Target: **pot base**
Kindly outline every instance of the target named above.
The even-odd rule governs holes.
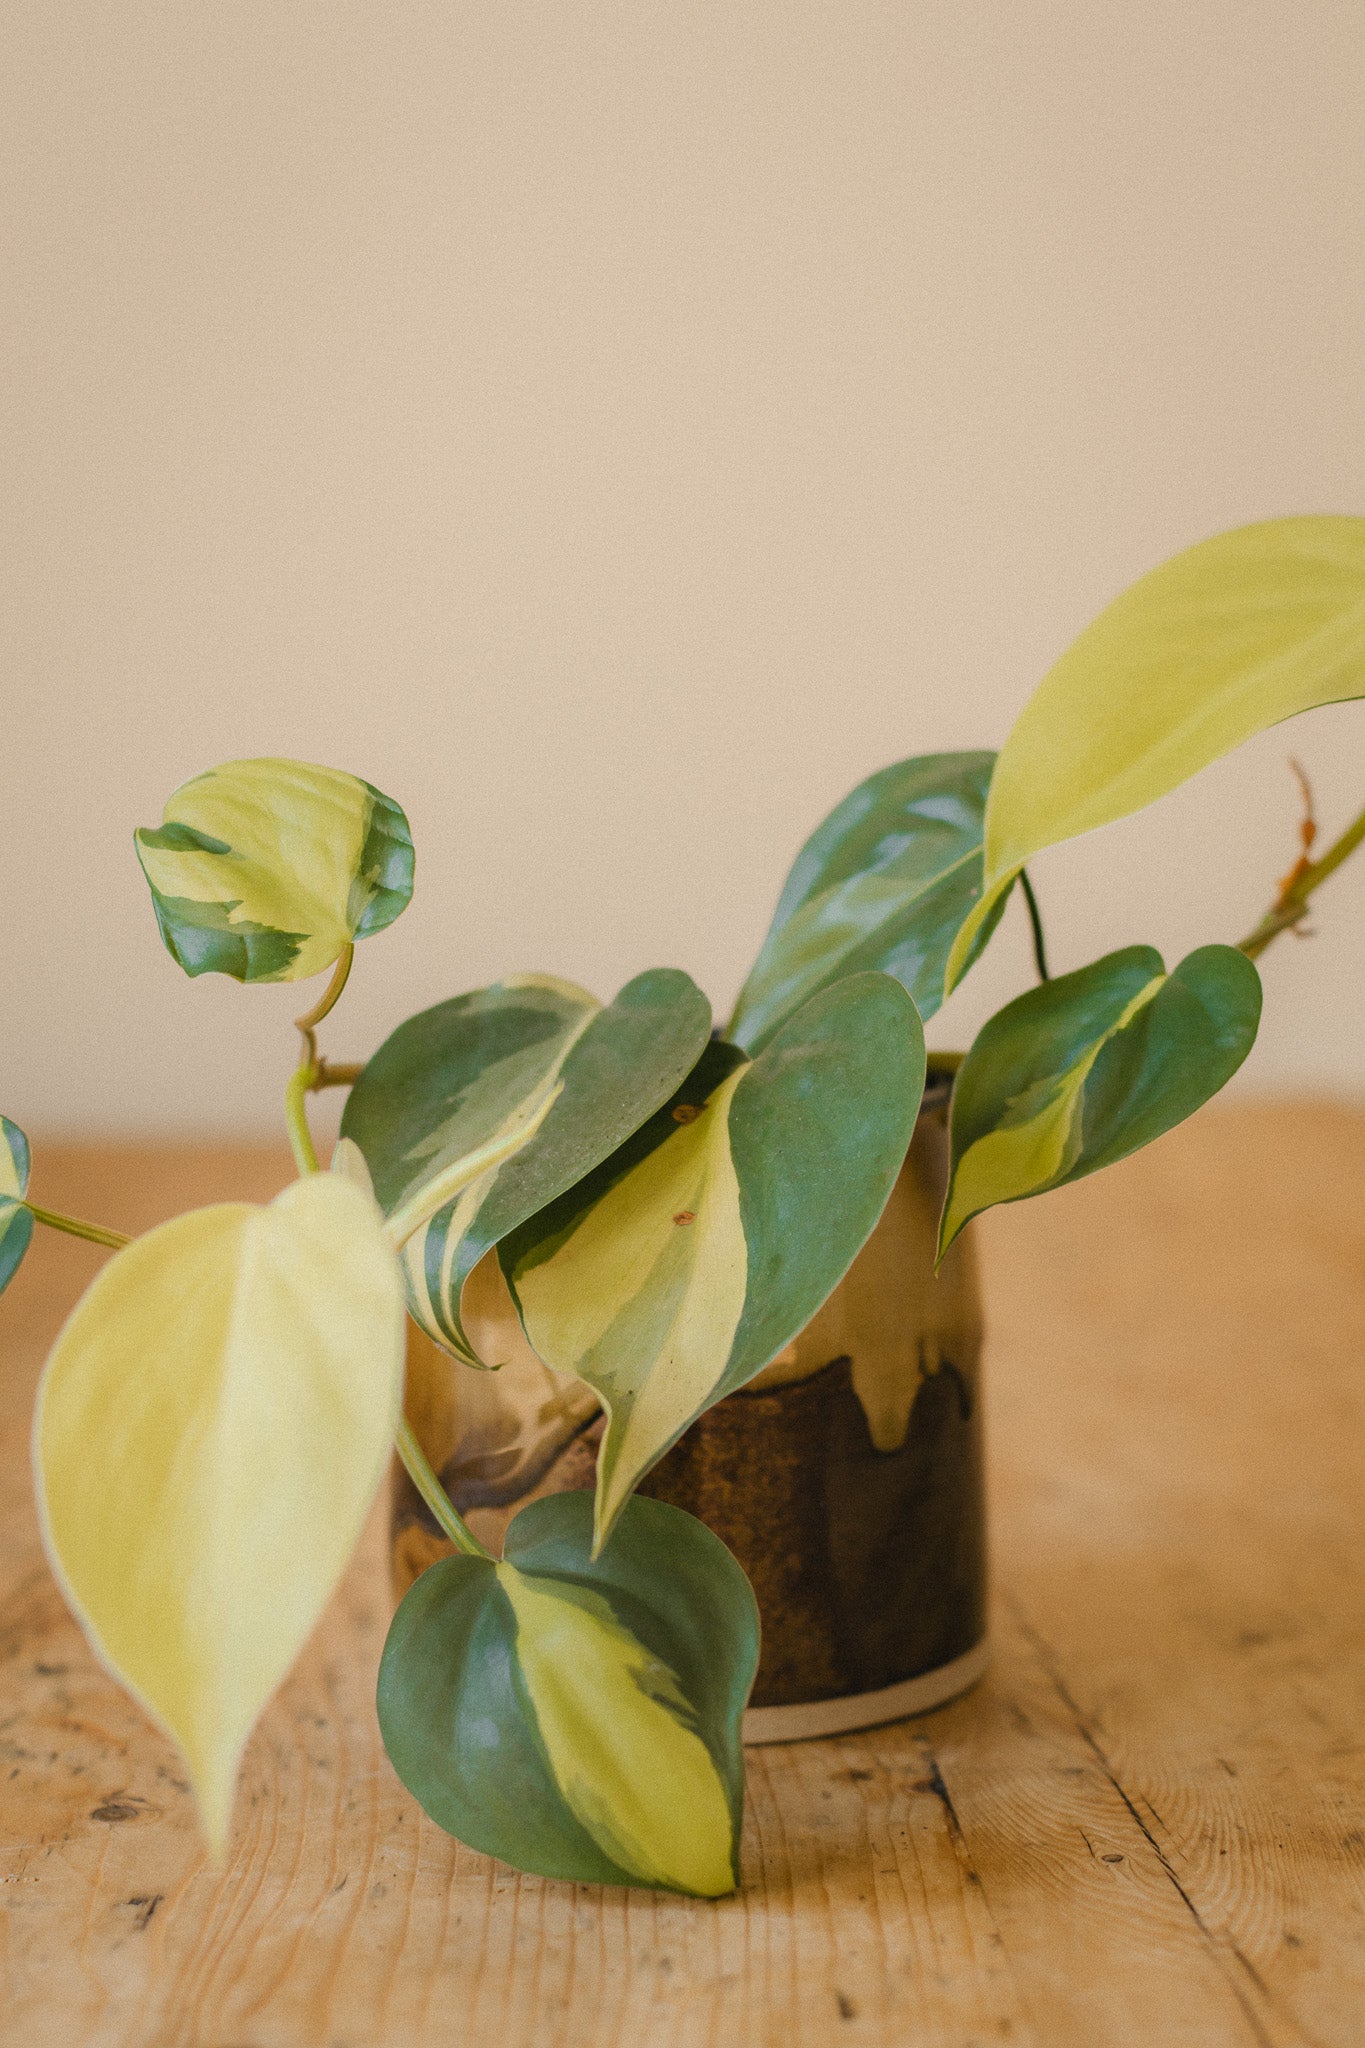
[[[754,1746],[827,1737],[872,1727],[929,1711],[964,1693],[983,1676],[990,1662],[990,1641],[985,1637],[968,1651],[935,1669],[899,1683],[871,1691],[818,1701],[750,1708],[743,1715],[742,1741]]]

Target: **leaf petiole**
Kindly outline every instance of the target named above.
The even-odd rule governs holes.
[[[414,1486],[442,1531],[462,1554],[492,1561],[492,1555],[477,1539],[454,1507],[434,1470],[427,1459],[405,1415],[400,1418],[396,1434],[396,1450]]]
[[[133,1241],[129,1236],[103,1227],[46,1210],[31,1202],[23,1203],[38,1222],[69,1235],[112,1249],[121,1249]]]
[[[1050,977],[1047,961],[1045,939],[1040,909],[1026,869],[1021,869],[1019,878],[1029,916],[1037,974],[1040,984],[1048,982]]]
[[[292,1073],[285,1092],[285,1118],[294,1159],[300,1176],[317,1173],[320,1169],[307,1118],[306,1097],[316,1078],[317,1068],[311,1059],[306,1058]]]
[[[304,1037],[308,1063],[317,1064],[315,1030],[335,1006],[347,984],[354,956],[354,944],[347,944],[336,960],[332,975],[323,994],[313,1008],[295,1020],[296,1027]]]

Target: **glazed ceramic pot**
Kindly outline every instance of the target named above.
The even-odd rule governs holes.
[[[975,1681],[987,1664],[980,1368],[982,1324],[970,1225],[934,1275],[935,1232],[946,1183],[949,1074],[932,1071],[911,1147],[882,1219],[843,1281],[805,1330],[759,1377],[703,1415],[645,1479],[639,1490],[682,1507],[709,1525],[733,1551],[753,1583],[762,1621],[762,1659],[743,1733],[750,1742],[790,1740],[867,1726],[938,1705]],[[504,1361],[494,1374],[458,1364],[413,1330],[410,1343],[407,1407],[414,1430],[452,1498],[483,1542],[496,1549],[513,1514],[541,1494],[591,1485],[602,1420],[593,1391],[552,1374],[530,1352],[494,1260],[488,1258],[465,1290],[466,1320],[482,1357]],[[400,1469],[393,1494],[393,1568],[396,1594],[450,1548]]]

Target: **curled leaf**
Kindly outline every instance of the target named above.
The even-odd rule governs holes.
[[[736,1885],[744,1782],[740,1724],[758,1661],[758,1612],[745,1574],[717,1537],[683,1511],[653,1500],[632,1500],[603,1556],[591,1558],[592,1509],[585,1493],[562,1493],[534,1502],[511,1523],[503,1562],[457,1555],[430,1567],[412,1586],[394,1619],[381,1663],[377,1706],[386,1749],[401,1779],[435,1821],[469,1846],[545,1876],[573,1881],[666,1887],[709,1898]]]
[[[303,762],[269,758],[229,762],[185,782],[168,800],[160,828],[139,828],[134,837],[166,947],[189,975],[220,971],[244,982],[296,981],[330,968],[348,945],[389,925],[408,904],[413,887],[413,847],[402,809],[368,783],[343,772]]]
[[[410,1232],[404,1256],[411,1310],[428,1335],[470,1364],[482,1363],[470,1336],[464,1291],[488,1249],[593,1169],[665,1101],[692,1068],[708,1039],[711,1008],[698,988],[680,971],[657,968],[635,978],[605,1007],[586,991],[550,977],[524,976],[444,1002],[401,1025],[370,1060],[348,1101],[341,1129],[361,1147],[373,1175],[376,1193],[394,1225],[423,1209],[430,1220]],[[442,1175],[473,1152],[527,1128],[540,1114],[532,1139],[490,1162],[481,1178],[443,1189]]]
[[[372,1199],[341,1175],[316,1175],[295,1183],[267,1208],[233,1203],[191,1212],[137,1240],[110,1260],[69,1317],[43,1370],[34,1425],[34,1462],[45,1540],[54,1569],[94,1648],[184,1750],[214,1855],[224,1850],[238,1759],[251,1727],[313,1628],[356,1542],[391,1449],[401,1393],[404,1317],[401,1276]]]
[[[30,1151],[26,1134],[16,1125],[0,1114],[0,1293],[5,1288],[18,1269],[31,1238],[34,1218],[23,1200],[27,1193],[30,1170]]]

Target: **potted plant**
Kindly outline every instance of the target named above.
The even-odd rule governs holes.
[[[34,1470],[47,1552],[94,1649],[184,1750],[212,1852],[223,1852],[242,1745],[337,1583],[395,1446],[411,1493],[397,1520],[403,1594],[382,1660],[377,1706],[389,1756],[427,1812],[472,1845],[551,1876],[720,1894],[734,1886],[743,1784],[741,1733],[764,1630],[786,1648],[768,1711],[861,1701],[858,1712],[905,1710],[917,1679],[864,1682],[929,1655],[931,1690],[970,1677],[981,1618],[975,1391],[965,1362],[979,1335],[962,1233],[975,1214],[1095,1172],[1171,1128],[1222,1087],[1252,1046],[1262,998],[1254,961],[1365,834],[1365,812],[1318,861],[1309,847],[1242,946],[1205,945],[1170,971],[1150,948],[1129,945],[1051,980],[1024,866],[1037,851],[1149,803],[1257,730],[1311,706],[1365,694],[1365,519],[1306,518],[1243,528],[1182,553],[1110,605],[1046,677],[999,754],[923,756],[873,775],[807,841],[725,1031],[685,973],[651,970],[608,1002],[536,975],[455,997],[400,1026],[364,1067],[328,1064],[316,1033],[343,990],[357,943],[393,922],[412,893],[412,841],[399,806],[350,774],[289,761],[233,762],[186,783],[136,841],[166,945],[184,969],[268,981],[331,977],[307,1014],[284,1112],[300,1175],[269,1207],[225,1203],[180,1217],[133,1241],[28,1202],[29,1146],[14,1123],[0,1124],[0,1285],[16,1271],[36,1220],[116,1249],[65,1325],[45,1366],[34,1419]],[[927,1066],[922,1025],[983,950],[1017,881],[1034,916],[1040,982],[992,1017],[962,1060]],[[320,1170],[306,1121],[309,1094],[335,1084],[352,1088],[330,1172]],[[924,1630],[928,1555],[945,1559],[947,1634]],[[920,1403],[939,1417],[927,1456],[904,1457]],[[708,1519],[749,1549],[762,1601]],[[419,1343],[403,1408],[405,1323]],[[886,1573],[896,1531],[905,1572]],[[830,1641],[845,1663],[819,1675]]]

